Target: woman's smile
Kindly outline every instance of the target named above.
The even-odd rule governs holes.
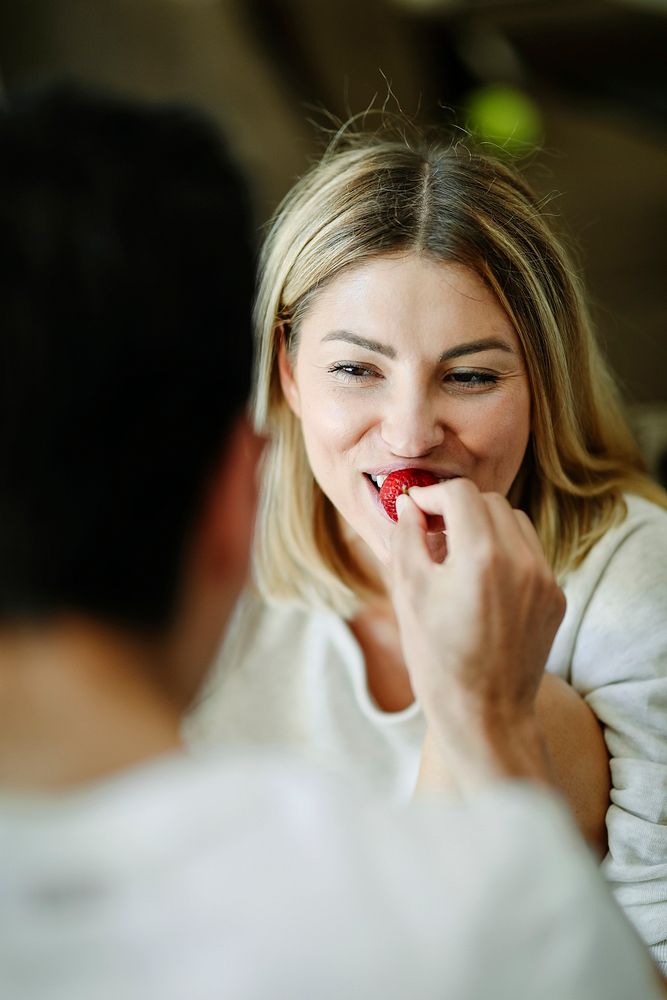
[[[467,476],[483,491],[507,494],[523,460],[530,433],[530,391],[518,337],[494,293],[475,272],[460,265],[440,263],[420,254],[376,258],[340,274],[317,295],[296,332],[296,347],[288,354],[282,349],[280,363],[282,385],[289,404],[300,419],[305,446],[315,479],[351,529],[367,544],[377,559],[385,563],[393,524],[379,500],[378,480],[395,470],[405,468],[423,469],[442,479]]]

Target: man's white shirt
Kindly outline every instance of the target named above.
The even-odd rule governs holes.
[[[210,998],[290,1000],[448,999],[608,1000],[659,996],[653,969],[635,935],[614,903],[564,807],[550,794],[517,782],[494,786],[467,801],[429,802],[398,809],[372,803],[292,760],[273,755],[217,754],[198,757],[167,756],[85,789],[57,796],[0,795],[0,996],[12,1000],[202,1000]]]

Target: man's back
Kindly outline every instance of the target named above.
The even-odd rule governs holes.
[[[243,999],[408,998],[547,998],[592,1000],[652,995],[649,966],[607,894],[564,812],[547,795],[517,784],[492,789],[465,806],[422,805],[411,813],[378,810],[291,761],[229,754],[196,760],[175,754],[59,798],[4,796],[0,801],[0,854],[13,861],[0,878],[0,995],[19,1000],[113,1000],[228,997]]]

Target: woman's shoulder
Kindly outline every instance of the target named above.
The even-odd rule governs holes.
[[[313,629],[321,630],[323,623],[333,616],[317,609],[309,609],[295,603],[266,601],[253,587],[248,587],[240,596],[226,631],[224,640],[219,650],[218,661],[224,661],[226,671],[232,670],[249,657],[260,662],[270,655],[273,662],[280,651],[292,651],[305,641]]]
[[[635,494],[625,494],[623,498],[627,509],[627,514],[621,525],[627,533],[628,529],[633,530],[639,527],[653,528],[658,532],[664,535],[667,531],[667,509],[645,498]]]
[[[623,520],[612,526],[590,551],[581,564],[565,578],[563,585],[567,600],[566,616],[552,651],[554,663],[569,664],[583,687],[592,685],[591,669],[597,675],[601,670],[608,681],[624,679],[644,673],[662,673],[666,666],[667,646],[667,511],[642,497],[629,495],[625,497],[627,512]]]
[[[292,679],[303,670],[306,663],[328,662],[333,659],[347,662],[355,658],[349,631],[344,621],[332,611],[317,607],[306,607],[295,602],[275,602],[264,599],[253,587],[249,587],[240,597],[221,643],[204,690],[204,697],[208,688],[235,682],[237,676],[242,675],[245,686],[253,677],[265,684],[268,664],[273,678]]]
[[[609,579],[623,585],[625,590],[631,581],[636,583],[638,590],[645,591],[652,581],[656,584],[662,583],[662,597],[666,596],[667,580],[667,510],[641,496],[626,494],[624,498],[627,513],[621,521],[610,528],[590,554],[594,569],[600,568]]]
[[[301,674],[313,621],[309,612],[294,605],[266,603],[253,589],[248,588],[239,598],[207,677],[185,721],[184,732],[188,743],[201,745],[229,738],[246,741],[254,723],[260,724],[266,713],[279,714],[303,679]]]
[[[223,648],[230,652],[232,646],[237,649],[249,646],[256,648],[263,646],[271,647],[277,642],[290,647],[302,637],[314,630],[320,633],[336,627],[340,620],[334,612],[319,607],[307,607],[294,601],[267,601],[253,586],[249,586],[240,596],[227,630],[227,636]]]
[[[614,551],[625,545],[629,539],[634,538],[641,543],[651,538],[655,544],[660,545],[667,543],[667,510],[650,500],[636,494],[624,494],[623,499],[625,510],[624,516],[611,526],[601,539],[597,546],[602,550],[609,550]]]
[[[605,675],[618,680],[636,673],[642,667],[652,669],[658,661],[663,662],[667,640],[664,633],[667,628],[667,510],[639,496],[627,494],[625,498],[626,515],[610,527],[591,549],[579,566],[568,573],[562,581],[567,603],[566,615],[557,635],[549,660],[548,669],[572,681],[579,690],[589,690]]]
[[[576,569],[567,574],[564,581],[565,590],[594,585],[610,574],[612,578],[624,575],[635,568],[644,573],[653,565],[658,571],[667,573],[667,510],[649,500],[634,494],[624,494],[623,499],[625,509],[623,515],[607,529]]]

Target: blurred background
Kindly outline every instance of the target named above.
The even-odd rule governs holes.
[[[549,210],[582,263],[600,337],[623,386],[636,432],[654,474],[667,485],[667,341],[664,309],[667,152],[667,0],[320,0],[0,0],[0,77],[5,88],[65,77],[147,97],[185,99],[204,108],[222,124],[251,180],[260,224],[266,220],[284,193],[322,147],[328,113],[339,119],[385,103],[426,124],[470,127],[520,160],[534,187],[549,200]]]

